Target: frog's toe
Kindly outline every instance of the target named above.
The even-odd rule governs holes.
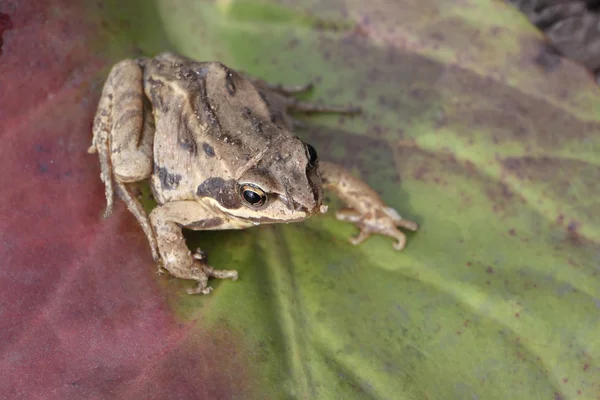
[[[399,251],[403,250],[406,244],[406,237],[403,233],[396,229],[394,235],[389,235],[391,236],[397,240],[393,245],[394,249],[398,250]]]
[[[364,229],[361,229],[361,230],[357,235],[350,238],[349,240],[351,244],[356,245],[360,244],[370,237],[372,235]]]
[[[193,268],[194,279],[198,281],[198,284],[196,288],[187,289],[187,293],[191,295],[202,294],[210,294],[213,288],[207,285],[208,279],[210,277],[225,279],[237,280],[239,274],[234,270],[218,270],[203,263],[198,263],[198,265]]]
[[[108,219],[111,216],[113,208],[113,199],[107,195],[107,203],[103,216],[104,219]]]
[[[194,295],[203,294],[205,295],[210,294],[213,289],[212,287],[208,286],[204,286],[200,284],[195,288],[191,288],[186,290],[186,292],[190,295]]]
[[[238,272],[235,270],[222,270],[216,269],[207,265],[202,266],[203,271],[206,275],[210,277],[214,277],[220,279],[230,279],[234,281],[238,279]]]
[[[285,86],[280,84],[274,85],[270,85],[271,89],[282,94],[286,96],[291,96],[299,94],[304,93],[314,88],[314,82],[307,82],[306,84],[295,86]]]
[[[393,216],[379,213],[376,215],[361,215],[357,210],[348,209],[339,211],[336,215],[339,220],[354,223],[359,227],[360,231],[356,236],[350,238],[350,242],[355,246],[363,242],[371,236],[375,234],[391,237],[396,240],[393,246],[396,250],[403,250],[406,244],[406,235],[397,228],[402,227],[414,231],[418,229],[418,225],[412,221],[402,219],[396,212]]]

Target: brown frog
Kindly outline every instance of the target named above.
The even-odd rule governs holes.
[[[337,219],[357,224],[361,232],[350,241],[356,245],[375,233],[390,236],[396,240],[394,247],[400,251],[405,245],[405,236],[397,227],[417,230],[417,224],[401,218],[395,210],[387,206],[370,187],[335,164],[319,161],[316,150],[292,133],[297,122],[287,112],[354,112],[358,110],[320,106],[296,100],[293,95],[308,89],[310,85],[294,88],[271,85],[264,81],[235,71],[218,62],[200,62],[172,53],[163,53],[153,58],[125,59],[113,67],[103,89],[93,127],[93,143],[88,152],[98,152],[107,201],[106,218],[111,214],[115,190],[138,220],[149,242],[153,257],[163,268],[176,277],[198,281],[196,288],[187,291],[191,294],[208,294],[212,290],[207,284],[208,277],[238,279],[235,270],[217,270],[208,265],[201,249],[189,251],[181,229],[202,230],[240,229],[266,223],[298,222],[328,209],[322,204],[323,188],[332,189],[350,208],[336,212]],[[132,183],[148,180],[157,205],[148,216],[134,194]]]

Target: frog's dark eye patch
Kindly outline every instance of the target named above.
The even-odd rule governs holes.
[[[263,206],[267,200],[267,196],[265,192],[257,186],[248,184],[244,184],[240,186],[240,195],[243,201],[249,206],[253,208],[259,208]]]

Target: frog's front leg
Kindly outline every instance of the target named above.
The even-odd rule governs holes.
[[[193,255],[187,246],[182,231],[182,226],[197,230],[206,229],[229,229],[236,228],[222,218],[214,215],[208,207],[195,201],[175,201],[157,207],[150,213],[150,218],[156,237],[162,265],[167,271],[178,278],[194,280],[198,282],[198,287],[186,291],[190,294],[209,294],[213,288],[207,286],[208,277],[237,280],[238,275],[236,270],[217,270],[208,265],[200,250]]]
[[[355,245],[361,243],[374,233],[396,238],[395,249],[402,250],[406,242],[406,237],[397,227],[402,227],[414,231],[418,230],[418,225],[413,221],[402,219],[396,210],[386,205],[377,193],[364,182],[354,177],[340,166],[327,162],[320,162],[319,167],[325,188],[333,190],[350,208],[336,212],[336,217],[340,220],[355,223],[360,229],[359,234],[349,240]]]

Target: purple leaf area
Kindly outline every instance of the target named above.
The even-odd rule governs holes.
[[[34,1],[0,3],[0,28],[5,42],[0,60],[0,183],[0,335],[0,398],[78,399],[103,398],[229,398],[243,387],[244,366],[235,347],[236,340],[224,326],[216,332],[206,332],[180,322],[169,312],[164,293],[148,269],[155,268],[146,243],[134,220],[120,203],[114,217],[105,221],[100,217],[104,206],[103,188],[98,184],[99,169],[96,157],[85,153],[91,141],[91,124],[98,93],[89,86],[107,62],[95,54],[89,44],[100,22],[76,2],[65,0],[56,2]]]

